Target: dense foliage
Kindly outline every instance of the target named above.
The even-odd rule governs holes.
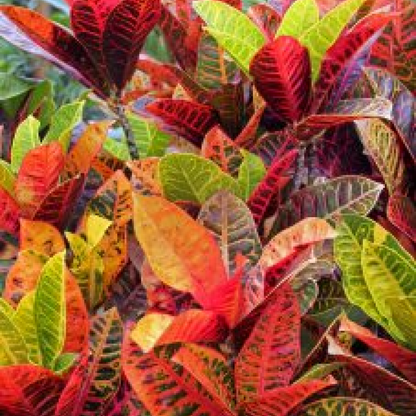
[[[70,0],[68,4],[70,30],[25,7],[0,5],[0,36],[17,47],[51,62],[89,89],[71,102],[57,108],[52,81],[20,77],[10,72],[0,73],[1,157],[0,164],[0,234],[2,245],[0,264],[0,415],[5,416],[239,416],[416,416],[416,143],[415,6],[408,0],[295,0],[276,0],[248,5],[240,1]],[[84,118],[85,103],[95,107],[95,121]],[[154,52],[149,36],[168,49]]]

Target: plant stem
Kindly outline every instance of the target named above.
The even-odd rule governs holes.
[[[118,117],[119,122],[123,129],[126,137],[129,153],[132,160],[139,160],[139,152],[134,136],[134,134],[129,121],[125,113],[124,107],[118,102],[115,107],[115,112]]]

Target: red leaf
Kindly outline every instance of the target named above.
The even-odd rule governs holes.
[[[237,394],[240,402],[252,400],[260,395],[273,392],[282,387],[288,386],[300,361],[300,311],[296,296],[289,284],[285,283],[276,289],[239,354],[235,366],[235,371]]]
[[[15,200],[9,195],[7,191],[0,187],[0,230],[4,230],[14,235],[18,235],[19,225],[19,216],[20,210],[19,206]]]
[[[146,110],[163,121],[167,126],[177,134],[185,138],[195,145],[200,146],[205,135],[217,122],[215,112],[211,107],[184,100],[166,99],[160,99],[146,106]]]
[[[20,169],[18,175],[15,187],[16,198],[20,205],[22,215],[31,218],[43,200],[58,183],[59,177],[64,165],[64,156],[60,142],[54,142],[35,148],[28,152],[24,158]]]
[[[103,43],[104,57],[106,64],[107,70],[113,82],[119,90],[123,89],[125,85],[133,75],[138,57],[147,36],[160,18],[161,8],[159,0],[122,0],[111,12],[108,17],[103,35]]]
[[[281,16],[277,12],[271,5],[267,4],[255,4],[248,9],[248,15],[264,33],[268,39],[272,41],[274,38],[279,25],[281,21]]]
[[[416,243],[416,204],[410,198],[400,194],[401,193],[396,193],[391,196],[388,202],[387,211],[387,215],[390,221],[398,228]]]
[[[337,384],[333,378],[327,381],[315,380],[294,384],[290,386],[276,389],[273,393],[266,394],[261,396],[254,401],[242,403],[241,407],[244,411],[244,415],[251,416],[267,416],[271,415],[276,416],[285,416],[299,405],[305,402],[309,397],[326,388]]]
[[[296,159],[298,154],[297,150],[290,150],[283,158],[279,159],[276,158],[271,166],[268,170],[266,175],[263,179],[257,186],[250,197],[247,203],[253,215],[253,217],[257,225],[259,225],[263,219],[266,212],[271,202],[286,184],[288,181],[283,181],[284,176],[291,167]]]
[[[257,89],[263,98],[272,108],[280,119],[289,123],[297,121],[301,118],[308,106],[311,93],[311,71],[308,50],[299,43],[296,39],[286,36],[281,36],[267,44],[256,54],[251,63],[250,72],[254,77],[254,83]]]
[[[0,414],[7,416],[53,416],[55,408],[64,385],[63,380],[48,370],[39,366],[31,365],[15,365],[15,366],[0,367]]]
[[[367,329],[358,325],[344,317],[343,317],[339,331],[347,332],[364,343],[378,354],[386,359],[410,381],[411,383],[416,384],[416,353],[413,352],[395,343],[375,336]]]
[[[313,107],[312,111],[317,111],[325,106],[327,99],[327,95],[342,71],[352,61],[370,44],[374,41],[374,35],[382,29],[392,19],[392,15],[387,13],[374,13],[361,20],[350,30],[339,38],[328,50],[323,61],[319,77],[315,85],[315,93]]]
[[[105,80],[95,65],[91,60],[83,46],[68,31],[48,20],[41,15],[26,8],[22,8],[13,6],[0,6],[0,35],[16,46],[30,53],[38,55],[52,62],[88,87],[93,88],[96,93],[104,98],[108,93],[108,87]]]
[[[79,175],[61,184],[51,191],[42,202],[34,215],[34,220],[44,221],[61,229],[67,221],[70,213],[74,207],[77,200],[84,186],[84,175]]]

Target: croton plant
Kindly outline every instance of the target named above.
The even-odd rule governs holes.
[[[70,0],[70,28],[61,26],[26,7],[0,6],[0,36],[21,49],[52,62],[89,89],[76,101],[55,109],[52,84],[47,80],[31,80],[0,73],[1,154],[0,169],[0,223],[2,247],[0,265],[0,416],[416,416],[416,167],[415,98],[416,85],[415,6],[410,0],[274,0],[244,4],[239,0]],[[169,51],[167,62],[158,62],[144,44],[152,31]],[[85,102],[100,115],[92,121],[82,116]]]

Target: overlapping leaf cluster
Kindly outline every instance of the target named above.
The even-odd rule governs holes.
[[[416,412],[416,196],[415,75],[414,39],[415,7],[409,2],[347,0],[336,2],[308,0],[264,2],[246,7],[239,1],[71,0],[69,30],[25,8],[0,5],[0,35],[18,47],[49,60],[91,89],[79,100],[55,110],[51,83],[20,79],[8,73],[0,77],[0,111],[2,126],[0,173],[0,226],[2,246],[0,265],[0,415],[11,416],[227,415],[232,416],[414,416]],[[171,60],[163,63],[140,52],[150,31],[162,34]],[[82,115],[86,100],[104,114],[101,121],[84,121]]]

